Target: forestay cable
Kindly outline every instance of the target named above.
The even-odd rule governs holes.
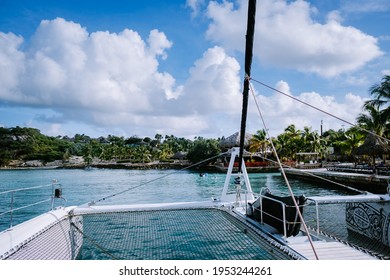
[[[250,89],[253,97],[260,117],[264,127],[267,134],[272,148],[280,168],[280,170],[288,188],[291,197],[298,214],[306,233],[313,252],[317,260],[319,259],[316,250],[315,250],[311,236],[310,236],[308,228],[304,220],[301,212],[290,185],[286,175],[282,164],[277,153],[276,149],[270,136],[269,131],[262,115],[260,108],[256,99],[254,95],[254,91],[251,84],[249,84]]]

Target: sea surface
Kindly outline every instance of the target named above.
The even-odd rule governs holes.
[[[10,213],[1,215],[12,207],[17,208],[43,201],[44,202],[13,212],[12,221],[13,226],[47,211],[54,207],[79,205],[95,201],[99,204],[119,204],[150,203],[209,200],[213,197],[218,198],[221,194],[226,175],[222,173],[208,173],[203,176],[195,171],[159,170],[93,169],[40,169],[18,170],[0,170],[0,230],[6,229],[10,226],[11,218]],[[253,191],[259,193],[261,188],[267,187],[275,194],[288,194],[287,184],[279,173],[251,173],[249,175]],[[346,194],[345,191],[329,184],[322,185],[294,180],[289,181],[295,195],[315,196],[339,194]],[[55,199],[52,204],[52,180],[58,181],[54,188],[61,187],[63,199]],[[34,187],[45,186],[41,188],[35,188],[13,194],[7,191]]]

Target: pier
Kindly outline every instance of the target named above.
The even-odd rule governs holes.
[[[352,187],[356,189],[373,193],[378,194],[382,194],[387,193],[387,189],[389,181],[389,176],[372,174],[354,173],[343,172],[330,170],[326,168],[303,169],[285,168],[285,174],[290,178],[295,178],[325,183],[332,181]]]

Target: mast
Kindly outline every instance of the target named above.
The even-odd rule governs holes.
[[[255,27],[256,4],[256,0],[249,0],[248,6],[247,29],[246,39],[245,56],[245,75],[243,91],[242,115],[241,119],[240,140],[239,165],[239,171],[241,174],[242,168],[244,146],[246,129],[247,109],[248,105],[249,87],[249,83],[251,72],[251,68],[253,53],[253,43]]]

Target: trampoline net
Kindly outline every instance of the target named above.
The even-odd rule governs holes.
[[[187,209],[179,210],[141,211],[91,214],[83,215],[83,244],[77,259],[123,259],[146,260],[170,260],[174,259],[187,260],[202,260],[213,259],[217,260],[238,259],[252,260],[257,259],[274,260],[294,258],[289,253],[282,250],[275,250],[274,246],[227,212],[217,209]]]
[[[242,218],[227,210],[216,208],[200,209],[153,210],[143,211],[112,211],[104,213],[82,214],[68,216],[36,234],[4,255],[0,256],[0,259],[90,259],[161,260],[273,260],[300,259],[301,257],[287,247],[267,236]],[[342,203],[338,204],[319,204],[319,231],[330,238],[338,240],[356,247],[381,259],[390,259],[390,248],[379,241],[390,236],[389,232],[381,231],[377,228],[388,228],[390,217],[381,216],[373,212],[369,215],[370,225],[363,229],[367,233],[373,233],[370,238],[355,233],[347,228],[346,220],[353,224],[350,213],[362,205]],[[306,223],[313,231],[317,231],[317,217],[314,204],[305,206],[303,215]],[[385,223],[384,227],[376,227],[381,223]]]

